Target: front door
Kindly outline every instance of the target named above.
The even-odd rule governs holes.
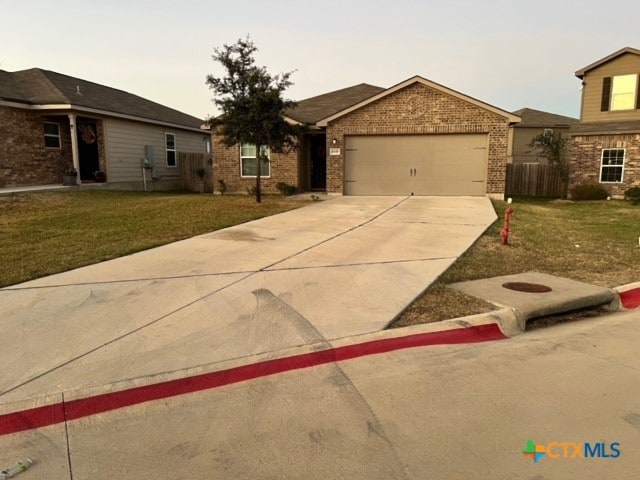
[[[96,172],[100,170],[96,121],[78,121],[77,132],[80,173],[81,180],[94,180]]]
[[[311,149],[310,156],[310,190],[326,190],[326,135],[311,135],[310,147]]]

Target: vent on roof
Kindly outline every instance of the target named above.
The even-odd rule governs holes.
[[[76,94],[78,95],[82,95],[81,90],[80,92],[80,87],[78,84],[76,87]]]

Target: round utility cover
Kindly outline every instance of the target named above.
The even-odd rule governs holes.
[[[509,282],[502,285],[503,288],[520,292],[531,293],[545,293],[553,291],[551,288],[545,285],[523,282]]]

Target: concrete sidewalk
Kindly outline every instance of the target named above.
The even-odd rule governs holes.
[[[0,345],[3,356],[0,379],[0,403],[174,371],[379,330],[389,322],[460,256],[497,217],[488,199],[469,197],[343,197],[107,262],[0,290],[0,301],[3,306]]]

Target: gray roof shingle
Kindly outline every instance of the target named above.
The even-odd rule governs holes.
[[[570,131],[571,136],[572,135],[603,134],[614,133],[636,133],[640,132],[640,121],[619,121],[617,122],[604,122],[582,123],[571,126]]]
[[[555,126],[569,126],[580,122],[576,118],[564,116],[528,108],[523,108],[512,113],[522,118],[522,121],[518,124],[514,127],[546,127],[551,128]]]
[[[301,123],[312,125],[321,120],[371,97],[385,90],[384,88],[363,83],[358,85],[353,86],[327,93],[306,99],[297,102],[297,107],[286,112],[286,116]]]
[[[13,72],[0,71],[0,99],[9,100],[34,105],[42,105],[69,104],[73,106],[89,108],[117,114],[121,114],[193,128],[198,128],[203,124],[203,120],[130,93],[81,79],[37,68]]]

